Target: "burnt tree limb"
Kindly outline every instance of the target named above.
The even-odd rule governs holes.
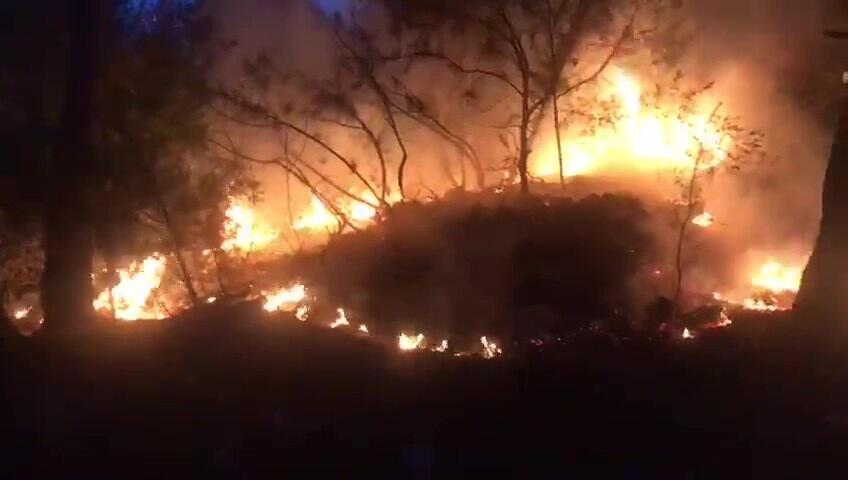
[[[795,310],[806,317],[820,321],[836,323],[848,317],[848,240],[848,92],[841,99],[840,117],[823,185],[822,212],[819,234],[804,273],[801,286],[795,304]]]

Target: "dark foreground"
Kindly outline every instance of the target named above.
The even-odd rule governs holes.
[[[171,478],[186,474],[231,478],[275,471],[289,478],[393,478],[504,477],[529,478],[844,478],[848,437],[848,391],[842,382],[843,359],[811,347],[799,347],[780,320],[765,328],[760,320],[686,343],[627,342],[616,345],[607,338],[587,338],[562,347],[490,361],[433,354],[401,354],[397,349],[279,318],[231,319],[244,314],[221,311],[202,319],[120,325],[60,339],[22,339],[3,343],[3,390],[10,402],[4,413],[3,478]]]

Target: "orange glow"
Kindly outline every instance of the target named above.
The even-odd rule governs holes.
[[[790,267],[774,260],[770,260],[761,267],[753,277],[751,282],[753,286],[776,294],[789,292],[796,293],[799,289],[803,273],[803,267]]]
[[[685,339],[690,339],[694,338],[694,334],[691,333],[688,328],[684,328],[682,335],[682,338]]]
[[[409,336],[404,333],[401,333],[398,338],[398,345],[400,350],[405,351],[418,350],[416,349],[424,348],[424,335],[419,333],[417,336]]]
[[[160,303],[154,302],[153,295],[160,285],[166,268],[166,258],[157,254],[145,258],[141,264],[134,262],[126,269],[118,269],[119,283],[111,289],[111,295],[115,310],[112,315],[118,319],[130,321],[142,319],[162,319],[168,316],[167,312]],[[93,302],[95,310],[111,312],[110,295],[110,289],[104,289]]]
[[[298,306],[295,312],[295,317],[302,322],[304,322],[308,319],[309,307],[306,305],[301,305],[299,306]]]
[[[693,168],[695,159],[702,148],[705,155],[699,168],[708,169],[718,166],[726,157],[731,144],[730,138],[719,130],[718,126],[712,123],[708,114],[682,113],[681,105],[652,106],[644,104],[641,84],[636,77],[617,67],[609,67],[608,86],[601,86],[600,98],[611,98],[618,109],[612,125],[598,127],[589,134],[578,137],[563,131],[563,172],[566,177],[602,172],[625,171],[649,172],[660,171],[672,171],[683,168]],[[555,139],[551,138],[540,150],[540,154],[531,160],[530,170],[534,176],[544,178],[558,175],[559,165]]]
[[[228,252],[237,251],[247,252],[263,248],[278,237],[278,233],[270,227],[259,222],[255,211],[245,199],[230,197],[229,205],[225,213],[226,218],[223,225],[224,240],[221,245],[221,249]]]
[[[368,189],[353,193],[353,196],[361,199],[361,201],[342,196],[334,203],[339,211],[352,223],[360,227],[368,225],[376,219],[378,211],[375,205],[380,205],[380,200]],[[295,230],[324,231],[331,231],[340,225],[340,219],[325,204],[321,199],[313,195],[309,206],[304,213],[294,224]],[[396,204],[402,200],[400,193],[390,193],[385,200],[390,205]]]
[[[334,322],[330,324],[330,327],[335,329],[336,328],[349,325],[349,321],[347,320],[345,311],[341,308],[337,308],[337,317]]]
[[[290,312],[296,309],[299,303],[303,301],[306,297],[306,290],[303,284],[298,283],[290,287],[283,287],[271,292],[263,292],[263,297],[266,299],[263,305],[263,309],[269,312],[282,311]]]
[[[317,196],[312,195],[311,199],[310,206],[302,216],[295,222],[293,226],[295,230],[330,230],[337,227],[339,224],[338,220]]]
[[[490,359],[500,355],[503,353],[496,343],[489,341],[486,336],[481,336],[480,341],[483,347],[483,354],[484,358]]]
[[[714,216],[707,212],[705,212],[697,216],[692,219],[692,223],[697,226],[704,228],[709,228],[715,221]]]

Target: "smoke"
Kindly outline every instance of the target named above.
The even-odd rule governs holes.
[[[705,195],[708,209],[717,217],[726,252],[737,265],[737,271],[746,274],[769,257],[794,265],[803,265],[815,239],[821,207],[821,187],[832,138],[834,120],[831,106],[835,103],[842,69],[848,66],[848,57],[821,34],[832,11],[827,1],[761,0],[736,1],[720,0],[708,2],[690,2],[686,7],[691,29],[692,41],[685,58],[684,70],[702,78],[715,80],[717,96],[744,126],[761,131],[765,136],[765,158],[745,165],[741,171],[722,174],[708,186]],[[705,259],[714,265],[716,259]]]
[[[690,277],[697,287],[706,290],[733,283],[746,285],[751,271],[770,257],[789,264],[803,264],[815,238],[820,211],[821,186],[835,120],[830,105],[835,98],[842,69],[848,68],[846,54],[821,34],[833,15],[835,2],[828,0],[715,0],[707,2],[691,0],[683,4],[681,30],[686,39],[677,65],[694,83],[716,82],[711,96],[721,101],[723,110],[739,118],[738,124],[765,134],[764,157],[751,158],[739,171],[725,171],[704,183],[705,208],[717,218],[717,224],[709,231],[709,249],[696,238],[690,248],[702,248]],[[342,2],[246,0],[239,2],[211,0],[207,8],[220,22],[224,37],[237,39],[238,44],[221,65],[221,78],[237,84],[241,79],[241,60],[266,52],[282,70],[295,70],[317,78],[329,73],[336,46],[325,15],[338,9]],[[455,109],[446,111],[444,119],[462,127],[489,166],[499,165],[504,157],[492,132],[463,108],[463,86],[440,69],[419,68],[410,82],[413,87],[440,86],[431,93],[440,106],[455,105]],[[409,133],[414,159],[410,164],[410,181],[442,192],[451,186],[442,160],[456,153],[425,133]],[[259,169],[267,201],[266,210],[279,220],[287,202],[286,180],[278,168]],[[278,139],[269,137],[266,132],[238,131],[239,143],[257,157],[272,158],[279,147]],[[332,139],[358,159],[373,158],[373,153],[353,139],[337,133]],[[292,196],[297,212],[309,203],[308,193],[297,187]],[[675,229],[665,229],[665,244],[672,245]]]

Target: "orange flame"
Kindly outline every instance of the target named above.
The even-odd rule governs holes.
[[[224,231],[224,239],[221,245],[221,249],[229,252],[237,250],[247,252],[262,248],[269,244],[278,237],[278,233],[269,226],[262,224],[258,221],[256,212],[245,199],[230,197],[228,207],[225,212]]]
[[[486,336],[481,336],[480,341],[483,347],[483,354],[484,358],[490,359],[502,354],[503,353],[496,343],[489,341]]]
[[[789,292],[796,293],[799,289],[803,273],[803,268],[799,267],[790,267],[774,260],[770,260],[762,266],[759,270],[753,277],[751,282],[753,286],[776,294]]]
[[[273,292],[263,292],[263,296],[265,297],[265,301],[263,305],[263,309],[269,312],[281,311],[280,310],[289,312],[295,310],[299,303],[303,301],[306,297],[306,290],[303,284],[298,283],[290,287],[283,287]]]
[[[330,324],[330,327],[334,329],[343,326],[348,326],[349,322],[346,316],[345,310],[341,308],[337,308],[337,317],[334,322]]]
[[[399,349],[403,351],[407,351],[416,350],[424,347],[424,335],[419,333],[417,336],[409,336],[404,333],[401,333],[398,338],[398,343]]]
[[[703,212],[703,213],[694,217],[691,222],[695,225],[704,228],[709,228],[715,221],[714,216],[707,212]]]
[[[113,314],[115,318],[130,321],[142,319],[163,319],[169,315],[160,304],[154,304],[152,297],[155,290],[159,288],[166,268],[166,258],[157,254],[148,257],[140,264],[133,262],[128,269],[118,269],[120,283],[111,289],[111,304],[110,300],[110,289],[106,289],[100,293],[93,303],[95,309],[99,311],[110,311],[113,302],[115,310]]]
[[[710,157],[709,161],[700,165],[702,169],[714,168],[727,157],[731,142],[729,137],[721,132],[707,114],[682,114],[679,105],[659,106],[649,106],[642,103],[642,88],[637,78],[616,67],[611,67],[609,77],[612,88],[601,92],[601,97],[612,97],[618,106],[618,117],[611,126],[600,127],[590,135],[567,138],[563,145],[563,172],[565,176],[583,175],[604,170],[666,171],[694,167],[696,155],[702,150]],[[555,141],[551,140],[531,162],[531,174],[542,178],[557,175],[559,171],[559,163]]]

